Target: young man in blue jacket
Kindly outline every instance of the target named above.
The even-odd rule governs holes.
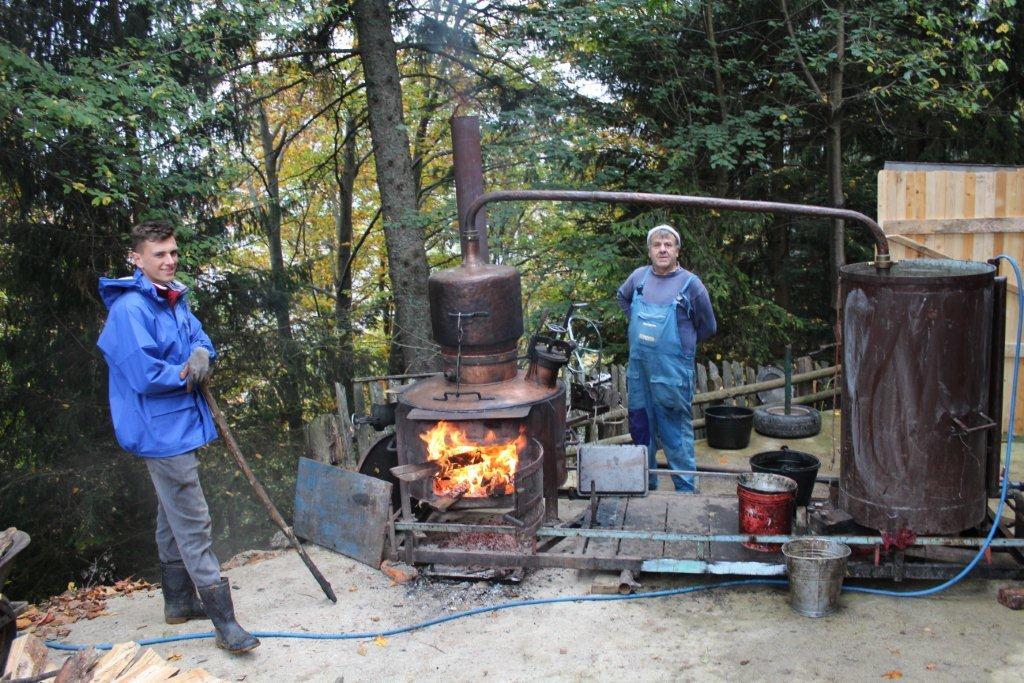
[[[240,627],[235,619],[229,583],[220,574],[218,561],[211,548],[211,519],[199,479],[195,450],[218,437],[213,417],[198,387],[211,375],[211,361],[217,356],[211,341],[187,305],[187,288],[175,279],[179,256],[173,225],[167,221],[148,221],[133,227],[131,258],[136,267],[134,275],[118,279],[100,278],[99,289],[109,314],[98,342],[109,367],[109,402],[116,435],[121,447],[145,460],[158,498],[156,537],[161,566],[165,621],[173,625],[194,618],[210,618],[217,630],[216,645],[235,653],[253,650],[260,641]]]
[[[680,236],[671,225],[659,225],[648,231],[647,244],[651,265],[637,268],[618,289],[617,300],[628,319],[629,359],[627,371],[628,412],[630,432],[635,444],[647,446],[650,470],[649,488],[657,489],[657,476],[652,472],[657,465],[655,455],[659,442],[671,469],[696,471],[692,417],[694,357],[696,344],[716,334],[717,325],[707,289],[698,277],[678,264]],[[676,491],[691,492],[695,490],[693,476],[672,475]]]

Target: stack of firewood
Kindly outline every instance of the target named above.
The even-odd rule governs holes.
[[[3,680],[39,680],[48,673],[57,672],[53,680],[59,683],[130,683],[172,681],[176,683],[214,683],[222,680],[201,669],[183,670],[148,648],[143,649],[135,642],[121,643],[114,646],[109,652],[101,653],[92,648],[80,651],[69,657],[62,663],[51,654],[41,639],[31,634],[27,634],[15,639],[3,673]]]

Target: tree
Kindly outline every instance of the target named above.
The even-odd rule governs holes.
[[[388,272],[394,293],[396,338],[401,346],[405,371],[421,372],[439,367],[439,358],[431,340],[427,286],[428,270],[422,226],[418,220],[416,189],[402,107],[402,94],[389,8],[386,0],[356,0],[353,6],[353,17],[366,84],[368,115],[388,253]]]

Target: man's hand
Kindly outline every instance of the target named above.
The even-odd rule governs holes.
[[[211,376],[212,372],[210,361],[210,355],[207,349],[200,347],[196,347],[192,352],[180,374],[181,379],[186,379],[186,391],[191,392],[195,386],[205,381]]]

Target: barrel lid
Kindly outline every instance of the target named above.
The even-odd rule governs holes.
[[[948,284],[955,283],[959,286],[985,283],[991,281],[996,271],[995,266],[983,262],[946,259],[914,259],[895,262],[887,269],[877,268],[874,263],[864,262],[845,265],[841,269],[841,276],[843,280],[860,283],[914,284]]]

